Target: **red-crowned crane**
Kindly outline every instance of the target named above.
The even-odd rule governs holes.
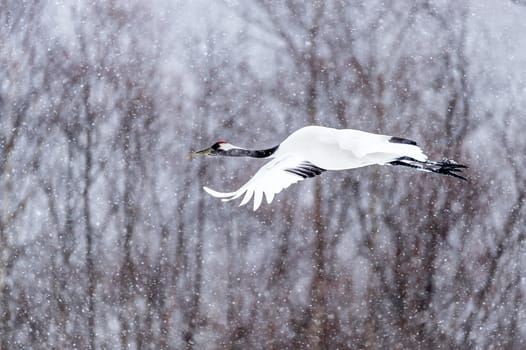
[[[269,205],[272,201],[275,195],[291,185],[306,178],[313,177],[327,170],[340,170],[351,169],[375,164],[382,165],[396,165],[408,167],[423,171],[447,175],[466,180],[460,173],[465,166],[451,160],[435,161],[430,161],[415,141],[403,138],[370,133],[351,129],[339,129],[317,126],[308,126],[295,131],[280,144],[271,148],[260,150],[252,150],[244,149],[223,141],[218,141],[210,147],[190,154],[189,156],[202,155],[240,157],[268,158],[272,160],[259,169],[250,180],[235,192],[223,193],[204,187],[207,193],[224,201],[229,201],[244,196],[239,206],[245,205],[254,197],[253,211],[260,207],[264,194]]]

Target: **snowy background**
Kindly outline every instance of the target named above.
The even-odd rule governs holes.
[[[287,1],[267,0],[181,1],[34,1],[0,0],[0,349],[390,349],[473,348],[518,349],[526,347],[526,179],[526,5],[522,0]],[[189,151],[207,147],[220,138],[251,149],[275,146],[292,131],[307,124],[359,129],[415,139],[433,159],[451,158],[468,165],[469,182],[392,167],[374,167],[331,173],[293,186],[258,211],[219,201],[203,193],[203,184],[224,192],[239,188],[265,161],[251,159],[183,158]]]

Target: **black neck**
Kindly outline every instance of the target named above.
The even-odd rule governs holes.
[[[221,152],[221,155],[227,156],[238,157],[245,157],[262,158],[266,158],[270,156],[275,153],[276,150],[278,149],[279,145],[276,146],[268,149],[260,150],[251,150],[235,148],[230,150]]]

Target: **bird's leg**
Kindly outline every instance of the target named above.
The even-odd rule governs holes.
[[[393,161],[388,164],[395,165],[399,165],[414,168],[423,171],[446,175],[458,178],[467,181],[466,178],[458,174],[463,171],[461,170],[468,167],[458,163],[452,160],[446,159],[439,161],[434,161],[426,160],[425,162],[419,161],[410,157],[401,157]]]

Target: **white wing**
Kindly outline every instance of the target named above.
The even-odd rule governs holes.
[[[346,129],[337,131],[339,137],[336,137],[338,145],[343,149],[351,151],[359,158],[364,158],[370,155],[383,156],[385,160],[382,159],[379,163],[393,161],[392,157],[400,157],[404,156],[413,158],[424,162],[427,158],[421,149],[416,144],[416,142],[406,139],[384,135],[370,133],[358,130]]]
[[[236,199],[243,195],[243,199],[240,204],[240,206],[247,204],[254,196],[254,200],[253,211],[257,210],[262,202],[264,193],[267,203],[271,203],[275,195],[291,185],[308,177],[312,177],[320,174],[324,170],[302,159],[292,156],[286,157],[279,157],[272,160],[259,169],[253,177],[248,182],[235,192],[224,193],[215,191],[207,187],[203,187],[206,192],[215,197],[220,198],[224,201],[228,201]]]
[[[306,159],[320,167],[329,170],[343,170],[376,164],[383,165],[403,157],[409,157],[421,161],[428,159],[414,141],[390,136],[370,133],[357,130],[347,129],[341,130],[318,126],[308,126],[296,131],[281,143],[277,152],[283,152],[283,154],[294,154],[299,157]]]

